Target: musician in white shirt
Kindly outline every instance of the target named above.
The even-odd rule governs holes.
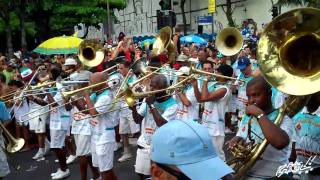
[[[209,75],[204,79],[201,91],[201,96],[200,101],[205,102],[204,109],[202,117],[202,124],[207,127],[212,138],[212,141],[219,154],[219,157],[223,160],[225,160],[225,155],[223,149],[225,134],[224,132],[225,128],[225,114],[228,109],[229,102],[231,98],[231,91],[226,84],[228,79],[220,77],[216,77],[217,82],[208,82],[213,77]],[[217,74],[225,76],[231,77],[233,73],[232,67],[228,65],[220,65],[217,69]],[[209,72],[213,72],[213,63],[209,61],[203,63],[203,67],[205,71]],[[197,85],[197,81],[193,82],[195,88]]]
[[[107,83],[105,83],[95,87],[91,90],[96,91],[91,95],[87,92],[84,93],[84,96],[89,109],[89,113],[93,118],[91,121],[92,129],[91,144],[92,162],[94,167],[98,167],[103,180],[116,180],[117,178],[113,170],[113,166],[114,150],[116,146],[115,133],[114,127],[116,123],[115,122],[114,113],[109,112],[112,106],[112,95],[107,87]],[[107,75],[100,73],[95,73],[90,76],[90,84],[94,84],[102,82],[108,79]]]
[[[145,177],[150,175],[150,159],[151,143],[152,136],[156,129],[161,126],[167,122],[175,119],[177,111],[177,105],[176,101],[164,91],[165,92],[154,94],[147,98],[142,105],[137,109],[135,105],[131,108],[133,117],[136,123],[141,123],[141,135],[137,141],[138,147],[135,168],[136,174],[137,172],[141,179],[145,179]],[[157,75],[152,77],[150,85],[150,90],[158,90],[163,89],[168,87],[167,80],[164,75]]]
[[[140,126],[134,122],[131,111],[129,108],[126,107],[128,106],[123,100],[120,105],[121,109],[119,114],[120,116],[119,134],[121,135],[121,138],[123,142],[123,150],[124,148],[123,154],[118,160],[119,162],[123,162],[128,160],[132,158],[132,155],[129,149],[129,134],[134,134],[140,131]],[[129,74],[130,63],[126,61],[124,62],[120,62],[119,67],[119,71],[124,78]],[[132,73],[131,72],[127,81],[127,85],[129,85],[129,86],[137,80],[136,76]]]

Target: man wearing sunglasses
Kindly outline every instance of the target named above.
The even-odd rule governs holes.
[[[159,128],[154,134],[152,138],[151,158],[152,162],[151,169],[152,180],[159,180],[213,180],[220,179],[227,180],[232,179],[231,173],[233,172],[231,168],[220,159],[212,143],[208,130],[203,126],[193,121],[174,120],[167,123]]]

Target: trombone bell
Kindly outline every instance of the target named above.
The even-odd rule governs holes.
[[[16,139],[16,137],[15,139],[0,121],[0,126],[3,130],[4,135],[6,136],[8,140],[8,144],[6,150],[10,153],[14,153],[20,150],[21,150],[25,143],[25,140],[21,138]]]
[[[243,38],[240,32],[240,31],[235,28],[231,27],[226,27],[228,28],[224,28],[218,35],[216,39],[216,45],[219,52],[226,56],[230,56],[234,55],[239,52],[243,45]]]
[[[79,60],[85,65],[89,67],[93,67],[97,66],[103,61],[105,53],[104,53],[102,45],[97,41],[95,40],[83,40],[79,46]]]

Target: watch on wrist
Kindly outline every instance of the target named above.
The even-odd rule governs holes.
[[[149,107],[150,109],[154,109],[155,108],[154,104],[150,104]]]
[[[264,115],[264,113],[259,114],[256,118],[258,119],[256,120],[260,120]]]

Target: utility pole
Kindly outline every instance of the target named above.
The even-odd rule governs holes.
[[[214,13],[211,13],[212,17],[212,41],[214,37]]]
[[[108,10],[107,15],[107,24],[108,30],[107,37],[108,39],[111,38],[111,30],[110,15],[110,11],[109,0],[107,0],[107,12]]]

